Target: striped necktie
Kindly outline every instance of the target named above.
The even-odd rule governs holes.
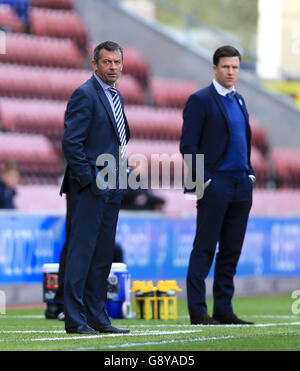
[[[121,104],[119,95],[116,88],[109,88],[109,90],[112,96],[114,107],[115,115],[117,126],[118,131],[121,144],[121,158],[124,159],[126,158],[126,136],[125,123]]]

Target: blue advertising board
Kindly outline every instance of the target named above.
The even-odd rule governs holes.
[[[133,280],[150,280],[168,279],[185,280],[189,258],[192,247],[196,225],[195,218],[167,218],[161,215],[154,215],[141,213],[121,213],[119,220],[117,234],[117,240],[122,246],[124,253],[124,259]],[[65,237],[65,215],[59,214],[26,214],[15,212],[0,212],[0,284],[21,283],[37,283],[42,281],[42,272],[43,264],[59,262],[59,258]],[[250,217],[242,253],[237,271],[237,276],[300,276],[300,217],[278,218]],[[214,273],[212,268],[210,276]]]

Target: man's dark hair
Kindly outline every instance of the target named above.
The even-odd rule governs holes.
[[[94,59],[97,64],[98,62],[101,57],[100,53],[102,49],[105,49],[109,51],[115,51],[119,50],[121,53],[122,59],[123,61],[123,48],[118,44],[112,41],[105,41],[98,45],[94,50]]]
[[[218,66],[220,59],[224,57],[239,57],[240,62],[241,60],[241,55],[239,51],[235,48],[231,46],[227,45],[219,48],[215,51],[213,58],[213,62],[215,66]]]

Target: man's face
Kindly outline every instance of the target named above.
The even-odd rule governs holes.
[[[238,78],[240,66],[240,62],[239,57],[235,56],[237,57],[222,57],[219,61],[218,65],[213,67],[215,74],[215,78],[218,83],[229,90],[233,87]]]
[[[105,49],[101,49],[100,54],[100,58],[98,62],[92,61],[94,71],[101,79],[104,82],[108,85],[113,86],[120,76],[122,71],[123,67],[122,55],[120,50],[113,51],[109,51]]]
[[[8,170],[4,172],[2,177],[3,179],[3,181],[8,188],[15,189],[18,184],[20,180],[20,173],[14,170]]]

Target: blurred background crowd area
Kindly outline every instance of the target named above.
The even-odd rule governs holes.
[[[252,163],[257,175],[252,214],[295,214],[300,212],[300,145],[300,112],[298,108],[300,100],[300,3],[292,0],[277,0],[271,3],[264,0],[200,0],[125,0],[121,1],[93,0],[0,0],[0,170],[3,175],[8,168],[20,174],[15,180],[14,207],[20,210],[65,210],[65,199],[58,194],[65,163],[61,148],[61,139],[64,127],[64,113],[68,99],[75,89],[92,75],[91,62],[92,52],[96,44],[107,39],[112,39],[124,46],[124,70],[118,85],[125,102],[125,110],[131,129],[131,140],[128,146],[128,155],[139,153],[145,155],[151,168],[151,154],[178,154],[184,104],[191,93],[207,85],[213,78],[211,56],[216,47],[225,44],[232,44],[238,47],[243,55],[241,78],[241,90],[247,101],[252,131]],[[123,209],[155,209],[170,216],[195,214],[195,203],[187,201],[181,189],[152,189],[131,193],[124,202]]]

